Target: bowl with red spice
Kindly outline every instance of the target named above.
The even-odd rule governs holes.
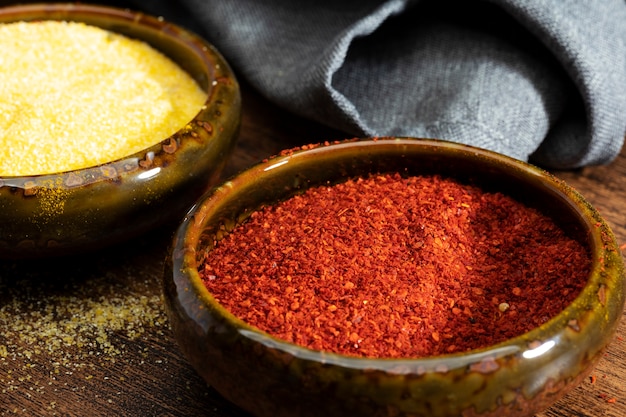
[[[234,146],[239,126],[241,109],[239,86],[229,65],[215,48],[197,35],[166,20],[125,9],[73,3],[48,3],[0,7],[0,84],[3,90],[0,105],[0,218],[0,257],[35,257],[71,254],[115,244],[166,223],[178,222],[194,201],[215,184]]]
[[[188,213],[175,236],[163,279],[166,309],[181,350],[195,369],[224,397],[256,416],[530,416],[550,406],[588,375],[612,338],[624,305],[624,264],[609,225],[575,190],[540,168],[485,150],[444,141],[409,138],[356,139],[286,151],[243,172],[204,196]]]

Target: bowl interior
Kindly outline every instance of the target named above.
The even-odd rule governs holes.
[[[177,265],[188,274],[202,302],[234,326],[250,335],[256,332],[267,343],[303,357],[315,357],[318,353],[274,339],[237,318],[215,301],[201,282],[197,270],[217,242],[259,208],[288,198],[312,186],[333,184],[349,178],[367,175],[371,173],[398,172],[406,176],[438,174],[476,185],[487,191],[500,191],[552,218],[570,238],[575,239],[589,249],[592,262],[589,279],[579,296],[566,309],[543,325],[517,337],[496,345],[472,351],[477,355],[462,353],[449,355],[465,358],[460,362],[469,363],[499,350],[501,354],[525,351],[533,341],[556,337],[574,320],[581,324],[598,320],[591,312],[598,302],[598,291],[611,295],[603,302],[609,302],[610,317],[605,317],[614,329],[623,301],[623,266],[620,253],[611,231],[595,209],[579,194],[566,184],[539,168],[499,154],[445,141],[407,138],[383,138],[376,140],[354,140],[295,152],[273,158],[238,175],[209,195],[192,210],[193,215],[185,220],[178,234],[179,246],[189,249]],[[353,359],[323,352],[325,362],[335,356],[339,364]],[[593,330],[599,338],[607,328],[603,327]],[[436,368],[437,358],[430,364]],[[384,369],[393,365],[380,364]]]

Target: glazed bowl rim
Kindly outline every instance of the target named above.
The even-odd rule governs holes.
[[[211,311],[223,318],[238,334],[271,349],[289,354],[298,359],[356,369],[379,370],[396,373],[410,373],[417,369],[446,371],[507,356],[521,355],[528,359],[543,355],[556,345],[565,327],[572,326],[580,315],[576,310],[590,298],[600,298],[605,285],[600,280],[607,270],[601,259],[612,251],[622,260],[612,231],[596,211],[576,190],[546,171],[538,167],[502,154],[468,145],[437,139],[401,137],[379,138],[358,138],[312,146],[275,156],[254,165],[205,195],[190,209],[177,231],[174,240],[173,252],[183,255],[179,261],[174,260],[173,268],[185,276],[203,306],[210,306]],[[574,300],[558,314],[542,325],[522,334],[493,345],[456,353],[410,358],[379,358],[357,357],[307,348],[275,337],[247,323],[230,312],[217,301],[202,282],[198,273],[197,246],[208,208],[214,200],[226,200],[240,186],[261,176],[270,171],[299,158],[326,154],[335,150],[357,147],[371,147],[372,151],[390,141],[395,145],[431,147],[493,160],[507,168],[523,173],[525,180],[530,177],[540,178],[552,194],[560,196],[577,214],[587,233],[589,249],[592,260],[588,281]],[[623,261],[612,268],[624,279]],[[623,305],[623,296],[620,291],[618,302]],[[176,247],[176,242],[184,247]]]
[[[37,20],[37,15],[46,15],[56,13],[61,13],[68,18],[60,19],[43,18],[38,20],[61,20],[81,22],[82,19],[73,20],[71,14],[87,15],[106,18],[113,22],[131,24],[144,27],[158,32],[184,46],[188,51],[192,51],[201,62],[205,73],[211,75],[213,65],[209,57],[209,53],[216,52],[213,46],[197,34],[181,26],[159,17],[130,9],[106,5],[57,2],[59,3],[42,3],[20,4],[0,7],[0,17],[15,15],[15,20],[8,19],[0,21],[2,23],[24,21],[24,18],[17,18],[26,14],[34,18],[28,21]],[[199,86],[207,97],[192,118],[170,135],[144,148],[121,157],[108,161],[75,169],[68,169],[51,173],[16,175],[0,175],[0,184],[11,186],[13,182],[31,178],[36,181],[75,173],[80,176],[86,176],[91,171],[121,164],[129,160],[140,160],[147,154],[158,149],[184,130],[188,125],[197,121],[199,117],[212,102],[212,92],[215,86],[215,81],[209,78],[206,87]],[[167,58],[179,65],[173,58]],[[104,29],[116,33],[120,33],[110,29]]]

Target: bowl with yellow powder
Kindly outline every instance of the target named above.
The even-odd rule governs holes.
[[[0,257],[33,257],[71,253],[100,247],[125,240],[181,216],[193,202],[216,182],[234,146],[239,128],[241,106],[238,82],[228,64],[217,50],[197,35],[161,19],[133,11],[83,4],[14,5],[0,10],[0,140]]]

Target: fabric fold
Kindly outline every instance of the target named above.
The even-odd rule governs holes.
[[[438,138],[477,146],[552,168],[570,168],[610,162],[622,149],[626,128],[626,24],[626,4],[621,0],[585,2],[581,0],[449,0],[445,1],[415,0],[302,0],[287,2],[275,0],[179,0],[184,8],[159,0],[149,4],[135,3],[197,31],[222,51],[239,75],[270,100],[288,110],[356,136],[412,136]]]

